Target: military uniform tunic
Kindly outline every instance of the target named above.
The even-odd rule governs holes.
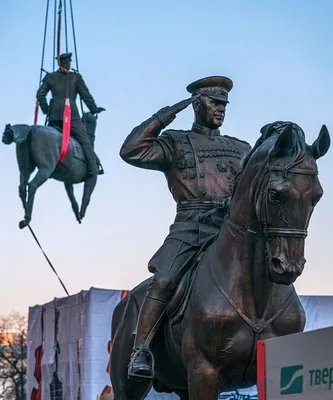
[[[49,122],[58,121],[62,121],[66,97],[70,99],[71,113],[71,121],[80,120],[80,117],[76,103],[76,98],[78,94],[85,103],[92,114],[96,113],[98,108],[81,75],[78,73],[71,72],[67,73],[59,71],[47,74],[44,78],[42,84],[37,93],[37,99],[44,114],[49,114]],[[47,94],[50,90],[52,94],[52,103],[50,106],[50,111],[46,98]]]
[[[164,173],[171,193],[177,204],[177,213],[174,222],[170,227],[170,232],[162,246],[152,258],[149,263],[148,269],[154,273],[158,288],[156,292],[150,293],[151,297],[159,297],[158,291],[164,292],[168,298],[189,266],[189,262],[204,242],[209,238],[217,235],[221,227],[223,219],[223,213],[213,213],[208,220],[203,217],[207,209],[216,207],[228,197],[232,195],[235,177],[242,167],[242,162],[252,148],[247,142],[232,137],[220,135],[219,129],[211,129],[194,123],[191,130],[187,131],[177,130],[166,130],[161,134],[162,127],[158,119],[153,116],[134,129],[126,139],[120,151],[121,157],[128,163],[137,167],[160,171]]]
[[[41,86],[37,92],[37,99],[44,114],[48,114],[49,120],[49,125],[54,127],[62,133],[62,122],[65,103],[65,99],[69,97],[71,110],[71,126],[70,135],[77,139],[81,145],[89,165],[90,169],[96,171],[97,167],[97,162],[90,139],[80,117],[76,103],[76,98],[78,94],[85,103],[92,114],[97,113],[98,108],[83,79],[79,73],[65,72],[59,70],[55,72],[47,74],[44,78]],[[50,90],[52,94],[52,99],[49,107],[47,103],[46,96]]]

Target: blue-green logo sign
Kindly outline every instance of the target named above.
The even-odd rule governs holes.
[[[293,366],[285,367],[281,368],[280,379],[280,395],[298,394],[303,392],[303,365],[297,365]]]

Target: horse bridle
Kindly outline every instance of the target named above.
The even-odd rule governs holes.
[[[283,172],[283,176],[286,177],[288,173],[307,175],[317,176],[319,171],[310,169],[298,168],[287,168],[279,166],[267,166],[262,176],[263,178],[262,182],[263,190],[262,200],[264,203],[264,207],[265,213],[262,218],[258,215],[259,227],[259,231],[252,226],[248,228],[241,227],[232,221],[227,217],[227,222],[237,230],[244,233],[248,232],[257,235],[261,233],[266,237],[266,241],[271,237],[299,238],[304,239],[306,238],[308,233],[306,229],[300,229],[280,228],[268,227],[267,221],[268,213],[268,192],[267,185],[269,177],[269,172],[272,171]],[[261,204],[260,210],[264,209]],[[267,176],[265,179],[265,174]]]
[[[275,237],[298,238],[305,239],[308,233],[306,229],[300,229],[280,228],[268,227],[267,223],[268,209],[268,201],[267,197],[268,193],[267,186],[265,185],[263,197],[264,197],[264,201],[265,213],[263,221],[262,230],[264,235],[267,239],[271,237]],[[272,171],[283,172],[283,176],[286,177],[288,173],[316,176],[318,175],[318,171],[309,169],[299,168],[293,168],[287,169],[280,166],[269,166],[267,171]]]

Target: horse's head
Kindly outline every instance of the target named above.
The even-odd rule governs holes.
[[[2,138],[2,142],[7,145],[9,145],[13,142],[14,138],[14,133],[12,128],[10,124],[6,124],[4,132]]]
[[[279,284],[292,284],[302,272],[306,261],[304,257],[304,244],[310,219],[315,206],[323,195],[323,190],[319,181],[316,160],[325,155],[330,146],[330,137],[326,126],[322,126],[321,130],[317,138],[311,146],[306,144],[304,133],[297,124],[285,122],[276,122],[261,128],[262,135],[245,161],[243,171],[238,180],[230,209],[230,220],[236,222],[247,230],[248,234],[259,234],[265,238],[267,275],[270,280]]]

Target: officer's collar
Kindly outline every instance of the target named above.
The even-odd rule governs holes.
[[[194,122],[192,126],[192,130],[195,132],[202,134],[206,136],[220,136],[220,132],[218,128],[217,129],[213,129],[204,126],[195,122]]]
[[[62,67],[59,67],[58,72],[67,73],[71,72],[70,71],[69,69],[66,69]]]

